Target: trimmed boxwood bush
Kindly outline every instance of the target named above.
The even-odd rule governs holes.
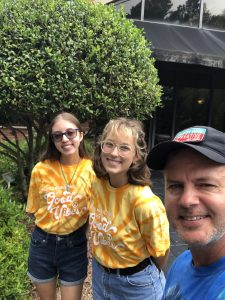
[[[0,52],[0,62],[1,72],[0,76],[1,98],[2,105],[6,104],[23,112],[38,113],[41,118],[48,112],[52,112],[62,108],[73,109],[81,118],[86,119],[100,118],[104,120],[120,115],[137,117],[142,119],[149,116],[160,102],[161,89],[158,83],[158,78],[148,41],[144,37],[143,32],[134,25],[131,20],[127,20],[124,13],[116,11],[115,7],[111,5],[93,4],[88,1],[75,0],[71,1],[61,0],[0,0],[0,38],[2,45]]]

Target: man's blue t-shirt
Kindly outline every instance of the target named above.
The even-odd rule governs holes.
[[[192,263],[192,256],[189,250],[188,250],[177,257],[170,269],[168,274],[165,288],[164,293],[162,300],[221,300],[221,299],[225,300],[225,256],[218,261],[208,266],[195,267]]]

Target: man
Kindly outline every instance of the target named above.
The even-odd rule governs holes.
[[[150,152],[148,156],[148,165],[151,169],[158,170],[164,169],[165,183],[165,204],[168,216],[171,223],[179,235],[189,245],[189,250],[185,251],[175,260],[169,271],[166,286],[164,292],[163,299],[180,300],[208,300],[225,299],[225,134],[213,128],[204,126],[194,126],[178,133],[173,140],[161,143],[155,146]]]

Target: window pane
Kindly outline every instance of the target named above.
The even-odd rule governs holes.
[[[126,13],[126,17],[129,18],[136,19],[140,19],[141,17],[141,11],[142,1],[140,0],[128,0],[130,1],[124,0],[118,0],[120,1],[115,1],[115,4],[118,9],[121,6],[123,6]]]
[[[203,23],[203,27],[208,28],[216,29],[225,30],[225,1],[223,0],[204,0],[204,6]]]
[[[213,106],[212,123],[212,127],[214,127],[221,131],[225,132],[225,90],[223,89],[215,89],[213,95]]]
[[[177,104],[176,121],[175,128],[176,126],[175,133],[190,126],[199,125],[207,125],[207,118],[209,99],[209,89],[186,88],[179,88],[177,92]]]
[[[144,18],[147,20],[151,20],[176,24],[185,25],[196,27],[198,27],[199,23],[200,5],[200,0],[145,0],[145,7]]]
[[[162,101],[163,107],[157,109],[156,118],[156,125],[155,144],[156,144],[163,141],[171,139],[172,133],[172,122],[173,118],[174,102],[173,103],[174,88],[172,87],[163,87],[163,92]]]

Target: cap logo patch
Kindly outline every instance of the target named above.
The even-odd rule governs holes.
[[[179,132],[177,134],[174,138],[173,141],[180,142],[199,142],[203,141],[206,133],[206,129],[204,128],[200,128],[196,127],[194,128],[189,128]]]

